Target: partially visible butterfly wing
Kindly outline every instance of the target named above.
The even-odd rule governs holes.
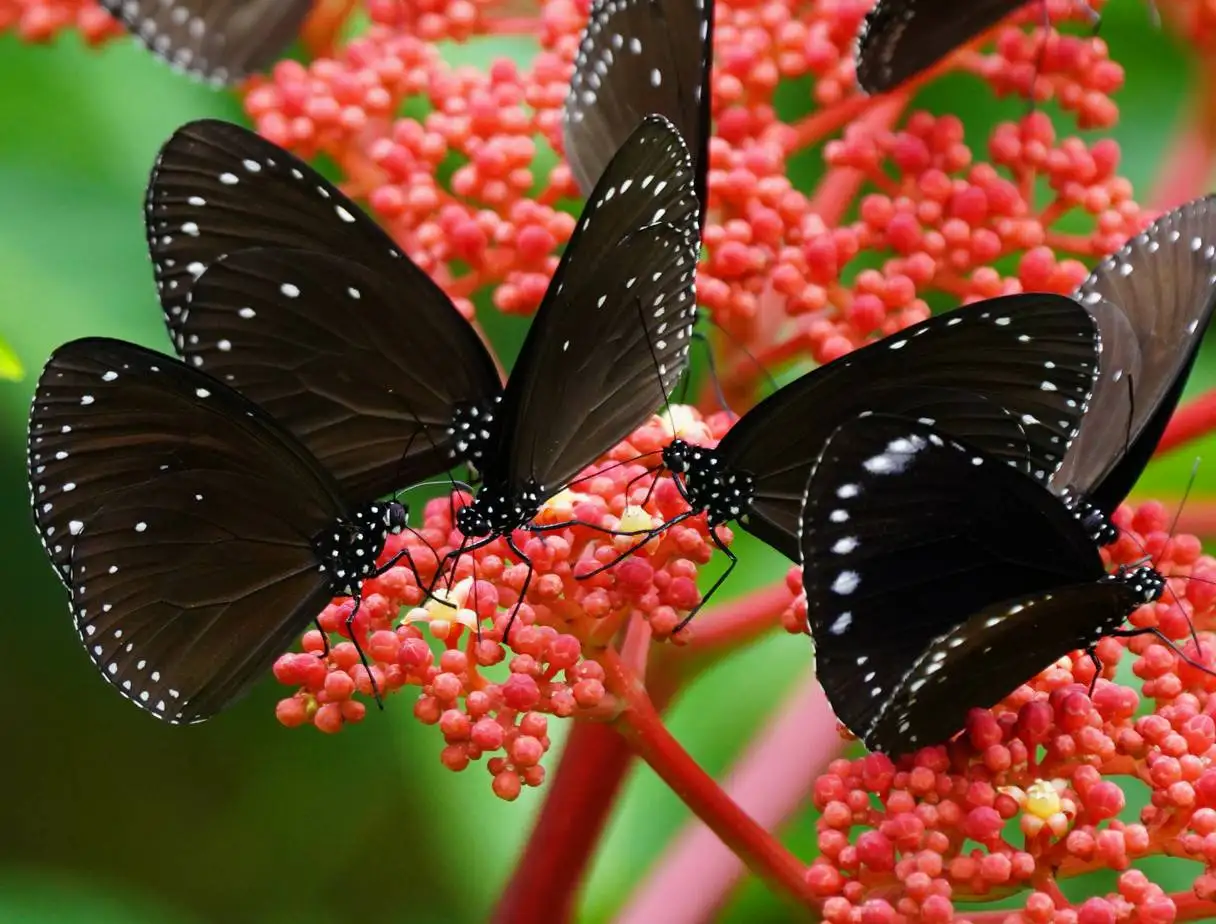
[[[639,426],[661,404],[685,370],[695,307],[695,262],[686,248],[686,235],[662,223],[639,230],[612,250],[612,265],[597,273],[572,272],[565,284],[562,301],[542,328],[535,321],[528,339],[537,338],[526,364],[518,362],[509,380],[501,417],[508,485],[519,486],[532,481],[553,492]],[[484,477],[488,484],[493,479],[488,467]]]
[[[180,324],[185,359],[248,396],[301,440],[336,479],[349,500],[369,500],[440,473],[455,464],[455,439],[449,431],[454,407],[462,402],[484,403],[501,393],[500,378],[484,345],[441,289],[404,257],[396,280],[339,256],[313,252],[254,248],[221,257],[196,280]],[[406,276],[413,276],[409,288],[398,287]]]
[[[35,523],[50,559],[66,583],[74,543],[110,496],[141,485],[154,497],[156,481],[176,471],[195,470],[265,472],[293,488],[294,500],[284,519],[305,531],[319,529],[344,510],[336,486],[301,446],[254,405],[218,381],[171,358],[122,341],[91,338],[66,343],[54,352],[41,374],[32,405],[29,425],[28,470]]]
[[[1017,599],[1065,585],[1103,578],[1104,570],[1099,553],[1075,517],[1041,485],[1003,463],[956,442],[934,428],[915,421],[875,414],[850,419],[831,435],[808,480],[800,534],[803,576],[818,677],[838,717],[866,742],[889,699],[898,692],[905,677],[931,643],[995,601]]]
[[[638,426],[659,406],[687,368],[689,339],[695,318],[695,279],[698,214],[691,159],[680,135],[666,119],[653,115],[645,119],[616,154],[590,196],[509,377],[498,416],[498,447],[489,457],[483,472],[485,483],[518,489],[531,480],[552,488],[568,479]]]
[[[389,236],[353,202],[302,160],[241,126],[217,120],[199,120],[180,127],[161,148],[149,182],[145,202],[146,233],[158,291],[171,336],[176,345],[180,318],[194,280],[221,255],[253,247],[274,247],[315,251],[349,259],[382,273],[405,292],[420,284],[421,270],[409,263]]]
[[[74,544],[70,564],[72,607],[81,640],[100,673],[126,697],[159,718],[175,723],[202,721],[223,709],[258,681],[330,599],[329,581],[319,570],[314,549],[292,514],[293,491],[272,472],[242,472],[218,468],[173,472],[142,486],[108,496]]]
[[[878,0],[863,22],[857,37],[855,56],[857,81],[862,90],[869,94],[887,92],[928,68],[962,45],[1022,6],[1026,0]]]
[[[235,83],[251,72],[264,69],[283,55],[296,37],[312,5],[312,0],[101,0],[101,5],[118,20],[152,52],[175,67],[220,84]]]
[[[1075,584],[990,605],[937,639],[920,654],[878,712],[863,740],[868,749],[895,756],[944,742],[964,726],[970,708],[989,708],[1064,655],[1092,644],[1118,627],[1142,600],[1133,587],[1112,579]]]
[[[1073,489],[1109,515],[1122,501],[1141,475],[1178,403],[1216,305],[1216,197],[1209,196],[1191,202],[1163,216],[1101,264],[1078,289],[1075,297],[1087,304],[1102,299],[1122,309],[1139,345],[1140,367],[1129,390],[1127,382],[1104,379],[1096,397],[1098,401],[1082,423],[1081,441],[1069,454],[1069,467],[1052,481],[1056,487]],[[1135,403],[1128,444],[1127,413]],[[1115,349],[1130,349],[1116,343]]]
[[[1043,482],[1056,471],[1081,421],[1097,373],[1098,353],[1094,319],[1073,299],[1051,294],[1016,294],[969,305],[929,319],[814,370],[768,397],[741,418],[718,445],[718,454],[731,469],[749,472],[755,480],[755,492],[744,526],[797,562],[798,528],[802,496],[811,467],[833,430],[850,417],[866,411],[898,410],[916,388],[942,388],[967,391],[987,401],[997,418],[1011,413],[1024,427],[1027,444],[1008,449],[983,437],[974,420],[955,420],[948,405],[933,411],[923,408],[916,415],[931,417],[943,433],[976,437],[983,450],[1028,469],[1033,477]]]
[[[704,221],[710,121],[710,77],[713,53],[713,0],[594,0],[581,40],[562,117],[566,151],[574,177],[585,195],[590,193],[613,154],[647,114],[663,115],[675,125],[691,149],[696,165],[695,188]]]

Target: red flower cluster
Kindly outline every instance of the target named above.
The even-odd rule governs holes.
[[[1003,921],[1007,924],[1169,922],[1210,914],[1196,903],[1216,897],[1216,718],[1216,677],[1197,669],[1151,634],[1125,641],[1107,637],[1097,646],[1101,674],[1084,653],[1072,653],[1020,687],[993,709],[974,709],[964,732],[949,745],[926,748],[895,765],[881,754],[836,762],[815,783],[820,855],[806,874],[829,922]],[[1152,503],[1115,514],[1123,535],[1108,551],[1112,566],[1142,560],[1147,553],[1170,579],[1170,591],[1158,603],[1140,608],[1130,621],[1134,627],[1156,627],[1193,660],[1197,653],[1189,631],[1195,624],[1207,664],[1216,660],[1216,559],[1202,554],[1195,536],[1170,536],[1164,508]],[[1151,854],[1186,857],[1204,864],[1192,894],[1167,895],[1131,864]],[[1075,906],[1064,897],[1059,881],[1101,869],[1119,872],[1116,891]],[[986,901],[1024,892],[1024,907],[1018,912],[966,912],[957,903]],[[1126,817],[1127,797],[1120,777],[1139,779],[1152,794],[1137,818]],[[1119,681],[1116,670],[1128,650],[1140,690]]]
[[[685,614],[701,602],[695,576],[712,552],[703,514],[663,532],[608,572],[579,579],[639,543],[638,537],[608,535],[605,530],[632,532],[653,528],[687,508],[669,476],[653,477],[658,452],[673,436],[672,417],[684,437],[711,446],[726,428],[725,414],[703,422],[695,411],[676,405],[669,416],[655,418],[614,449],[569,489],[547,503],[537,521],[545,525],[579,524],[540,533],[517,530],[513,539],[532,561],[531,579],[526,564],[511,564],[505,538],[462,556],[440,583],[434,599],[423,602],[442,558],[460,547],[463,538],[453,524],[454,511],[469,499],[462,492],[430,501],[418,529],[390,538],[381,561],[408,550],[413,569],[403,562],[363,586],[363,601],[348,633],[345,623],[354,608],[351,599],[330,605],[319,617],[320,628],[304,636],[302,653],[283,655],[275,665],[275,677],[298,691],[278,704],[277,717],[287,726],[310,724],[330,733],[365,717],[367,698],[415,688],[414,714],[421,722],[438,726],[447,744],[441,756],[445,765],[456,771],[485,756],[499,797],[515,799],[522,785],[539,785],[545,774],[539,762],[548,747],[546,716],[610,718],[618,706],[605,692],[603,666],[594,658],[632,618],[643,618],[653,639],[691,639],[693,626],[671,636]],[[361,662],[352,636],[369,658],[370,672]],[[719,528],[719,537],[729,543],[730,530]]]

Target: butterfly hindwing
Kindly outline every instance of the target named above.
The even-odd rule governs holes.
[[[303,442],[338,481],[347,497],[369,500],[437,474],[459,461],[452,426],[453,408],[487,404],[501,391],[500,378],[481,340],[440,289],[419,271],[409,288],[397,288],[400,282],[345,258],[325,253],[255,248],[224,256],[209,267],[195,283],[180,325],[184,358],[254,400]]]

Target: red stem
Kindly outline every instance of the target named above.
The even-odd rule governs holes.
[[[1216,160],[1216,93],[1209,92],[1216,75],[1216,69],[1208,61],[1200,61],[1206,77],[1196,82],[1199,94],[1185,123],[1166,149],[1166,161],[1158,172],[1156,183],[1149,201],[1155,209],[1166,210],[1177,206],[1207,191],[1209,178]]]
[[[836,720],[818,683],[809,676],[783,705],[779,713],[735,765],[723,786],[726,792],[759,823],[769,830],[776,829],[803,804],[814,780],[839,752],[843,743],[836,732]],[[645,924],[659,920],[667,924],[693,924],[711,919],[745,872],[742,862],[706,826],[692,821],[653,868],[642,885],[618,917],[615,924]]]
[[[1212,389],[1178,408],[1169,423],[1157,447],[1156,454],[1161,455],[1174,450],[1194,440],[1216,432],[1216,389]]]
[[[559,924],[573,919],[574,899],[634,755],[627,741],[610,726],[580,720],[571,729],[558,766],[524,852],[491,921],[503,924],[525,921],[543,921]]]
[[[779,625],[781,615],[794,599],[790,591],[783,581],[711,609],[697,617],[690,626],[692,633],[688,644],[671,653],[672,657],[681,661],[688,655],[702,656],[728,650],[735,650]]]
[[[805,879],[805,866],[776,839],[740,808],[679,744],[666,728],[640,681],[624,664],[614,650],[608,648],[600,659],[606,671],[606,687],[628,706],[617,723],[620,730],[630,741],[638,755],[647,762],[656,773],[749,869],[775,889],[808,906],[813,898]]]

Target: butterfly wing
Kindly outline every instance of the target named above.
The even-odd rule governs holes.
[[[283,55],[297,36],[312,5],[312,0],[132,0],[101,0],[102,7],[118,20],[152,52],[175,67],[220,84],[236,83],[250,72],[263,70]]]
[[[657,113],[672,121],[690,147],[696,164],[695,188],[704,221],[710,121],[710,80],[713,52],[713,0],[594,0],[577,54],[569,92],[562,115],[567,158],[580,189],[589,195],[611,157],[645,116]]]
[[[800,539],[803,575],[818,677],[839,718],[866,743],[880,716],[922,654],[936,640],[997,601],[1015,600],[1104,576],[1100,554],[1072,514],[1038,482],[918,421],[875,414],[850,419],[832,433],[808,480]]]
[[[840,423],[864,411],[899,410],[922,388],[961,390],[988,401],[989,405],[967,405],[959,418],[948,407],[919,407],[915,416],[931,418],[942,432],[974,439],[978,447],[1025,469],[1044,482],[1058,467],[1079,426],[1097,372],[1098,354],[1094,318],[1072,299],[1052,294],[1016,294],[969,305],[929,319],[817,369],[774,393],[743,416],[718,445],[718,454],[730,468],[751,473],[756,489],[743,526],[797,562],[799,518],[807,477],[826,440]],[[1007,412],[1024,426],[1026,442],[1003,447],[1000,437]],[[975,415],[987,407],[996,422],[998,440],[988,439]]]
[[[184,125],[162,146],[151,175],[145,199],[146,234],[159,296],[172,339],[178,344],[179,321],[194,280],[221,255],[253,247],[272,247],[313,251],[344,257],[381,273],[404,293],[422,285],[425,274],[406,259],[392,239],[353,202],[302,160],[241,126],[217,120],[200,120]]]
[[[453,409],[459,405],[486,403],[501,392],[500,377],[480,339],[439,288],[420,270],[408,289],[374,271],[337,255],[312,252],[255,248],[233,253],[214,262],[193,285],[188,306],[180,321],[183,357],[261,405],[276,420],[298,437],[337,480],[349,500],[368,500],[443,472],[457,461],[451,428]]]
[[[867,14],[858,34],[855,52],[855,65],[858,84],[867,94],[877,94],[893,89],[931,66],[1023,5],[1024,0],[877,0],[872,10]]]
[[[485,483],[518,490],[531,481],[554,491],[641,424],[664,400],[687,367],[688,346],[695,314],[696,233],[698,218],[690,157],[677,131],[662,117],[650,117],[643,122],[613,159],[592,194],[533,323],[507,385],[499,413],[498,448],[490,454],[483,472]]]
[[[296,499],[286,521],[318,529],[344,510],[337,488],[302,447],[255,406],[221,383],[166,356],[122,341],[89,337],[63,345],[51,356],[38,381],[29,422],[28,471],[36,525],[53,564],[66,581],[74,541],[109,497],[135,487],[152,485],[167,474],[190,470],[224,470],[265,473],[292,486]]]
[[[1075,584],[990,605],[932,642],[913,663],[875,715],[864,739],[867,748],[894,756],[925,746],[944,742],[964,726],[970,708],[989,708],[1064,655],[1092,644],[1118,627],[1142,601],[1135,587],[1112,579]]]
[[[1082,495],[1108,515],[1121,503],[1141,475],[1178,403],[1216,305],[1216,196],[1195,200],[1163,216],[1101,264],[1078,289],[1075,296],[1084,304],[1117,306],[1126,319],[1117,325],[1099,315],[1103,336],[1103,366],[1119,370],[1119,360],[1106,358],[1107,349],[1117,356],[1138,352],[1139,364],[1125,376],[1104,375],[1064,465],[1053,479],[1053,487]],[[1126,343],[1129,332],[1135,343]]]
[[[195,721],[219,710],[253,682],[330,598],[329,583],[319,568],[312,540],[346,511],[335,487],[302,446],[242,396],[212,378],[170,358],[121,341],[88,338],[63,345],[53,354],[39,379],[30,421],[30,477],[36,523],[52,560],[69,587],[80,638],[103,675],[140,706],[169,721]]]

